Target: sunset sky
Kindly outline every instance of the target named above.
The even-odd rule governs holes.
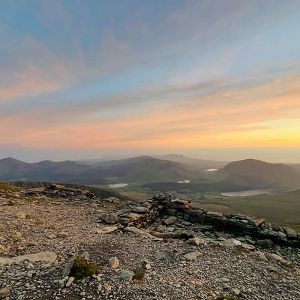
[[[206,159],[230,160],[250,157],[283,162],[300,162],[300,0],[241,1],[237,0],[70,0],[31,0],[23,1],[8,0],[0,2],[0,158],[11,156],[28,161],[131,156],[145,154],[178,153]]]

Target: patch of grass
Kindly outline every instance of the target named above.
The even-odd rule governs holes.
[[[77,279],[80,279],[86,277],[90,277],[93,275],[98,273],[98,270],[96,264],[92,263],[89,263],[88,260],[83,257],[79,256],[77,256],[74,261],[74,263],[72,267],[70,272],[70,276],[72,276]]]
[[[20,188],[18,188],[6,183],[0,182],[0,191],[5,192],[13,192],[20,191]]]

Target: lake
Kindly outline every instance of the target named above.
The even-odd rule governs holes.
[[[190,183],[191,181],[186,179],[184,180],[177,181],[177,183]]]
[[[128,184],[126,183],[119,183],[115,184],[109,184],[108,187],[113,188],[122,188],[128,186]]]
[[[242,197],[253,196],[266,194],[270,194],[275,190],[271,189],[255,189],[253,190],[249,190],[234,192],[228,192],[220,193],[224,196],[231,197]]]

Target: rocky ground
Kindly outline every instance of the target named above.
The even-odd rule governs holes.
[[[270,248],[261,248],[248,236],[234,236],[228,233],[214,231],[210,227],[191,223],[186,220],[166,215],[156,219],[146,230],[137,226],[120,224],[119,219],[125,220],[132,219],[146,211],[148,204],[139,203],[122,202],[117,199],[100,199],[85,191],[55,187],[44,190],[26,191],[0,184],[0,299],[37,299],[41,300],[56,299],[74,300],[95,299],[264,299],[300,299],[300,251],[296,248],[274,246]],[[94,275],[78,279],[73,273],[74,260],[80,254],[88,264],[93,263],[98,267]]]

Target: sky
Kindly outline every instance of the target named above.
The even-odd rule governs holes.
[[[76,159],[176,153],[207,159],[232,160],[252,157],[269,161],[300,162],[300,0],[241,1],[237,0],[100,0],[11,0],[0,2],[0,158],[10,156],[28,161]]]

